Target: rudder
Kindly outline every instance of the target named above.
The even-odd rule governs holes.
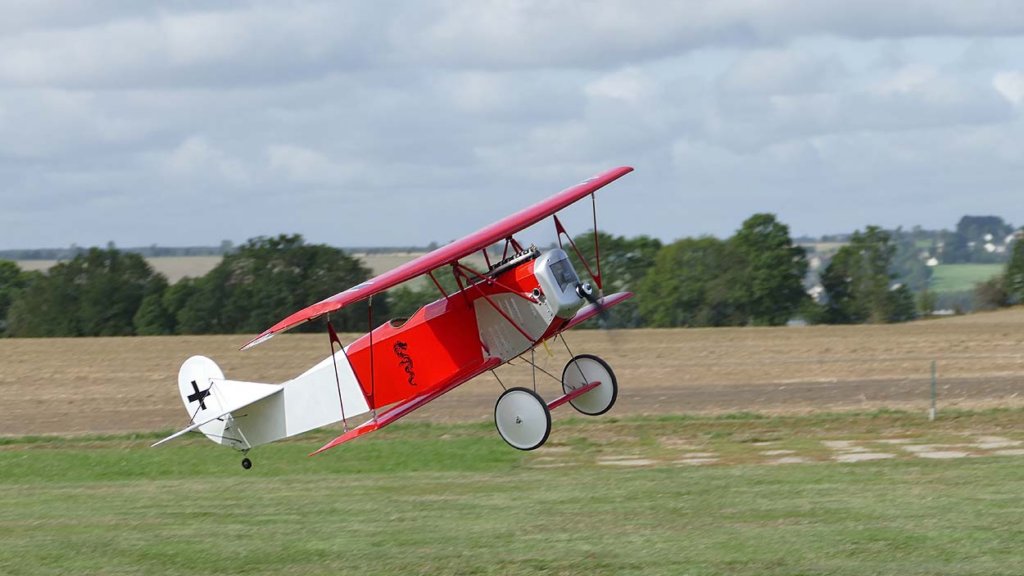
[[[268,410],[267,402],[261,402],[278,393],[283,387],[277,385],[227,380],[218,365],[212,360],[203,356],[193,356],[186,360],[180,368],[178,378],[179,392],[190,419],[190,426],[157,444],[162,443],[188,432],[197,429],[214,442],[241,450],[247,450],[256,445],[271,441],[283,425],[283,412],[280,408]],[[249,438],[240,424],[241,419],[251,416],[245,426],[249,431]]]

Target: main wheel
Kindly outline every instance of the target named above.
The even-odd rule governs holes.
[[[252,461],[247,457],[242,460],[241,464],[243,468],[247,470],[251,469],[252,465]]]
[[[567,394],[576,389],[589,383],[597,381],[601,383],[597,387],[571,400],[570,404],[582,414],[594,416],[603,414],[612,408],[617,398],[617,382],[611,367],[599,357],[587,354],[581,354],[570,360],[564,368],[562,376],[563,391]]]
[[[544,444],[549,435],[551,427],[550,413],[546,404],[536,392],[525,388],[516,387],[505,390],[496,402],[494,414],[496,427],[500,435],[509,445],[520,450],[533,450]]]

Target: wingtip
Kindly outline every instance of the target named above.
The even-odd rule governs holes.
[[[342,443],[342,441],[338,441],[345,436],[342,436],[331,441],[308,455],[308,457],[313,457]]]
[[[274,332],[267,331],[254,338],[241,347],[240,350],[244,351],[254,347],[268,340],[274,336]]]
[[[332,440],[317,450],[307,456],[314,456],[337,446],[355,439],[367,433],[380,429],[384,424],[375,420],[370,420],[358,426],[349,430],[340,436]]]

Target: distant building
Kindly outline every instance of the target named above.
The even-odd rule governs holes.
[[[824,301],[825,292],[824,288],[821,284],[817,284],[809,289],[807,292],[815,302],[820,303]]]

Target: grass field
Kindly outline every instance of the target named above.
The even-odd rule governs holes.
[[[500,386],[489,375],[461,387],[394,426],[312,459],[305,455],[339,432],[329,429],[252,451],[254,470],[242,471],[238,454],[196,436],[152,450],[147,446],[186,419],[173,379],[179,363],[191,353],[217,358],[229,376],[278,383],[326,355],[323,335],[285,335],[250,352],[237,352],[244,336],[0,340],[0,575],[104,574],[437,574],[946,575],[1016,575],[1024,572],[1024,498],[1024,307],[1005,311],[898,325],[676,330],[576,331],[567,338],[576,352],[597,353],[610,361],[619,377],[620,397],[612,412],[597,419],[574,417],[569,406],[558,409],[548,444],[531,454],[515,451],[500,441],[489,419]],[[938,361],[939,419],[927,422],[929,366]],[[538,349],[537,363],[549,371],[560,371],[568,353],[553,343],[551,353]],[[530,385],[530,372],[520,365],[498,371],[507,385]],[[540,382],[541,392],[550,395],[551,383]]]
[[[182,256],[180,257],[158,257],[145,259],[155,271],[164,275],[172,283],[176,282],[186,276],[195,278],[203,276],[215,267],[223,258],[219,256]],[[46,271],[59,262],[55,260],[26,260],[15,262],[22,270],[31,271]]]
[[[6,439],[0,449],[0,573],[13,576],[44,574],[713,574],[1016,575],[1024,563],[1021,459],[1010,446],[1024,445],[1024,412],[1002,410],[955,413],[931,424],[919,415],[892,412],[776,417],[749,415],[572,420],[560,422],[548,448],[528,454],[506,448],[486,424],[398,426],[313,459],[304,455],[324,437],[309,437],[256,450],[254,470],[243,472],[232,452],[199,439],[156,450],[145,447],[153,438]],[[957,460],[922,456],[921,446],[941,449],[956,446],[972,457]],[[892,454],[885,460],[843,463],[843,457],[860,454],[857,445]]]
[[[933,268],[933,275],[931,279],[929,288],[938,293],[968,291],[974,289],[975,285],[988,280],[1003,273],[1006,265],[1000,264],[943,264]]]

